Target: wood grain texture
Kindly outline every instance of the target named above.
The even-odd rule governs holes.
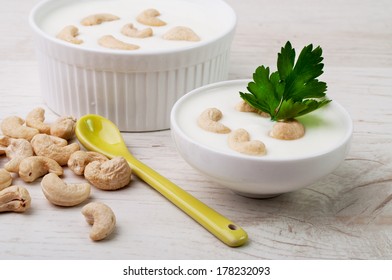
[[[392,19],[392,1],[353,0],[341,1],[302,0],[296,1],[226,0],[238,14],[238,25],[233,43],[229,79],[248,78],[259,64],[275,66],[277,50],[289,39],[297,49],[310,43],[322,46],[324,51],[325,73],[323,78],[328,84],[328,95],[348,109],[354,123],[354,135],[350,154],[338,169],[315,184],[298,191],[265,200],[248,199],[234,194],[223,187],[211,182],[184,162],[176,150],[169,131],[123,134],[128,146],[137,157],[204,202],[242,226],[248,233],[251,241],[245,246],[233,249],[223,244],[136,177],[128,188],[113,193],[92,189],[92,200],[100,200],[111,206],[117,215],[118,226],[112,237],[96,244],[88,239],[89,227],[80,212],[81,207],[65,208],[52,206],[44,197],[38,182],[27,186],[32,196],[32,209],[25,214],[5,213],[0,215],[0,259],[388,259],[392,258]],[[30,10],[39,0],[24,0],[12,1],[0,0],[0,35],[0,120],[10,115],[25,116],[33,107],[45,105],[42,100],[32,37],[27,18]],[[69,181],[83,180],[68,172],[63,176]],[[53,121],[57,116],[47,109],[47,122]],[[26,185],[15,176],[15,184]],[[1,166],[7,160],[0,157]]]

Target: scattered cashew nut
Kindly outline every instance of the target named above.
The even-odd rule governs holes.
[[[54,136],[68,140],[74,137],[75,133],[76,123],[77,119],[71,116],[63,116],[61,117],[60,117],[51,125],[50,130],[50,134]]]
[[[131,24],[127,24],[122,27],[121,32],[124,35],[130,37],[139,38],[143,38],[150,37],[153,35],[153,31],[151,28],[147,28],[140,30],[139,30],[133,26],[133,24],[129,23]]]
[[[219,109],[215,108],[209,108],[202,112],[197,121],[199,127],[207,131],[221,134],[225,134],[230,133],[231,129],[227,127],[218,121],[222,118],[222,113]]]
[[[122,157],[115,157],[112,159],[104,162],[94,161],[88,164],[85,168],[84,175],[87,180],[93,185],[98,188],[104,190],[115,190],[119,189],[128,185],[131,180],[132,171],[129,165],[126,160]]]
[[[7,171],[16,173],[18,172],[20,163],[23,159],[34,155],[33,149],[31,143],[25,139],[17,139],[9,138],[9,144],[5,150],[6,154],[6,156],[11,160],[5,164],[4,167]]]
[[[147,9],[140,13],[136,18],[139,23],[150,26],[162,26],[166,25],[166,23],[157,17],[161,15],[159,11],[155,9]]]
[[[235,109],[240,112],[254,112],[258,114],[263,117],[269,117],[271,116],[267,113],[254,108],[255,107],[250,106],[246,101],[242,100],[235,106]]]
[[[108,160],[109,159],[105,156],[99,153],[91,151],[77,151],[72,154],[71,155],[69,159],[67,164],[70,169],[76,174],[79,175],[83,175],[84,173],[85,167],[91,162],[96,161],[103,162]]]
[[[31,202],[31,198],[28,191],[24,187],[18,186],[10,186],[0,191],[0,212],[24,212],[28,209],[30,208]]]
[[[107,237],[114,231],[116,223],[116,218],[114,213],[110,207],[103,203],[97,202],[92,202],[82,207],[82,213],[85,217],[86,221],[92,226],[90,233],[90,238],[95,241],[101,240]]]
[[[271,137],[283,140],[293,140],[298,139],[304,136],[305,132],[305,128],[303,124],[296,120],[291,120],[289,121],[280,121],[275,124],[270,132]]]
[[[250,136],[248,132],[244,129],[241,128],[234,131],[229,135],[228,139],[228,143],[229,147],[238,152],[250,155],[264,155],[266,152],[265,146],[263,142],[256,140],[250,140]]]
[[[9,139],[11,139],[7,136],[5,136],[1,135],[0,138],[0,155],[1,155],[5,154],[7,146],[9,145]]]
[[[106,36],[102,36],[98,41],[98,42],[102,47],[114,49],[125,50],[135,50],[139,48],[139,46],[138,45],[130,44],[124,42],[117,39],[111,35],[104,35]]]
[[[79,31],[78,28],[72,25],[69,25],[65,27],[56,35],[57,38],[73,44],[82,44],[83,42],[83,40],[78,39],[77,36],[79,35]]]
[[[20,162],[19,169],[19,175],[22,180],[26,182],[32,182],[36,180],[36,179],[45,175],[48,173],[54,173],[60,176],[63,174],[63,170],[61,166],[54,160],[43,156],[32,156],[24,159]]]
[[[60,206],[66,206],[68,207],[77,205],[83,202],[89,197],[91,188],[90,184],[86,183],[71,184],[67,184],[57,175],[53,173],[49,173],[43,177],[41,183],[41,187],[43,192],[45,196],[52,204]]]
[[[78,143],[72,143],[68,145],[64,146],[57,144],[62,142],[60,140],[67,141],[61,138],[44,134],[36,134],[31,141],[32,146],[34,151],[36,155],[40,156],[44,156],[53,159],[62,166],[66,165],[72,153],[81,149]]]
[[[0,169],[0,190],[2,190],[10,186],[12,182],[13,179],[11,173],[4,169]]]
[[[121,19],[117,16],[112,14],[106,13],[98,13],[100,14],[96,14],[90,15],[81,20],[81,24],[85,26],[99,25],[100,24],[104,22],[107,22],[116,20]]]
[[[26,117],[26,126],[38,129],[39,133],[43,133],[48,134],[50,133],[50,125],[44,123],[45,117],[45,109],[39,107],[34,109],[30,112],[28,114]]]
[[[200,37],[191,29],[187,27],[181,26],[177,26],[169,30],[163,35],[163,39],[168,40],[190,41],[200,41]]]
[[[1,129],[4,135],[8,136],[12,138],[16,138],[20,139],[21,138],[25,139],[29,141],[37,134],[40,132],[37,129],[29,127],[22,125],[26,122],[21,118],[16,116],[11,116],[4,119],[1,124]]]

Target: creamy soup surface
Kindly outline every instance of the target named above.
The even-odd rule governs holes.
[[[239,153],[231,149],[227,144],[227,134],[218,134],[206,131],[200,128],[197,124],[197,119],[205,109],[214,107],[220,110],[223,115],[221,122],[232,130],[243,128],[248,131],[252,140],[260,140],[265,144],[267,152],[266,155],[256,156],[273,159],[279,159],[305,157],[317,154],[330,149],[343,140],[346,135],[349,128],[342,111],[333,102],[313,112],[298,118],[299,121],[304,124],[306,131],[304,137],[296,140],[280,140],[270,137],[269,133],[274,123],[270,118],[264,118],[255,113],[241,112],[235,110],[235,105],[239,103],[242,99],[239,95],[239,91],[246,91],[246,83],[237,83],[223,87],[211,88],[205,91],[194,94],[183,103],[178,113],[178,122],[180,127],[188,136],[196,141],[217,151],[239,155]]]
[[[227,20],[224,19],[225,13],[217,13],[212,9],[208,9],[202,5],[202,2],[185,0],[167,0],[163,1],[143,0],[119,0],[105,1],[93,0],[91,1],[72,1],[68,4],[61,6],[47,14],[40,22],[41,29],[48,34],[54,37],[58,34],[61,29],[69,25],[75,25],[79,30],[79,34],[78,39],[84,40],[80,47],[96,49],[104,49],[97,42],[98,38],[105,35],[111,35],[124,42],[139,45],[141,48],[135,51],[154,50],[158,49],[161,50],[172,49],[190,46],[215,38],[227,30]],[[200,42],[162,40],[163,33],[176,26],[184,26],[192,29],[200,38]],[[152,8],[158,10],[162,15],[158,17],[168,25],[156,27],[144,25],[136,21],[136,17],[143,11]],[[119,17],[121,19],[92,26],[84,26],[80,24],[81,20],[91,14],[109,13]],[[153,36],[146,38],[131,38],[121,34],[120,30],[124,25],[131,23],[139,30],[150,27],[153,29]]]

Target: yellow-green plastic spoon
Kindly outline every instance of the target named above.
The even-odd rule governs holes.
[[[227,245],[233,247],[237,247],[245,244],[248,238],[247,233],[240,227],[188,193],[167,179],[135,158],[129,151],[124,142],[120,132],[116,125],[109,120],[101,116],[90,114],[82,117],[78,120],[76,127],[76,136],[80,142],[86,149],[102,153],[110,158],[118,156],[123,156],[128,162],[132,169],[134,174],[144,181],[160,193],[175,205],[191,217]]]

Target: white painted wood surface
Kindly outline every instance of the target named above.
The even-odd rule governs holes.
[[[80,212],[81,207],[63,208],[53,206],[44,198],[38,182],[27,186],[32,196],[32,208],[26,214],[0,213],[0,259],[388,259],[392,258],[392,18],[392,2],[388,0],[328,0],[269,1],[261,0],[228,0],[238,14],[238,26],[232,49],[230,79],[248,78],[259,64],[275,66],[277,50],[289,39],[296,49],[310,43],[323,46],[326,67],[323,79],[328,82],[328,95],[346,107],[353,119],[355,127],[352,147],[347,159],[336,171],[309,187],[271,199],[258,200],[241,197],[208,180],[184,162],[176,151],[170,136],[170,131],[124,134],[127,144],[137,157],[204,202],[242,226],[249,234],[249,244],[239,248],[229,248],[180,211],[148,186],[137,179],[127,188],[116,192],[106,192],[93,189],[92,200],[100,200],[109,204],[117,214],[118,226],[112,237],[96,244],[88,239],[89,228]],[[0,0],[0,120],[9,115],[25,116],[33,107],[44,106],[41,95],[31,31],[27,21],[28,12],[39,0],[22,0],[14,1]],[[81,180],[67,171],[65,179]],[[47,119],[52,122],[56,116],[48,110]],[[20,179],[15,179],[15,184],[24,184]],[[0,164],[6,160],[1,156]]]

